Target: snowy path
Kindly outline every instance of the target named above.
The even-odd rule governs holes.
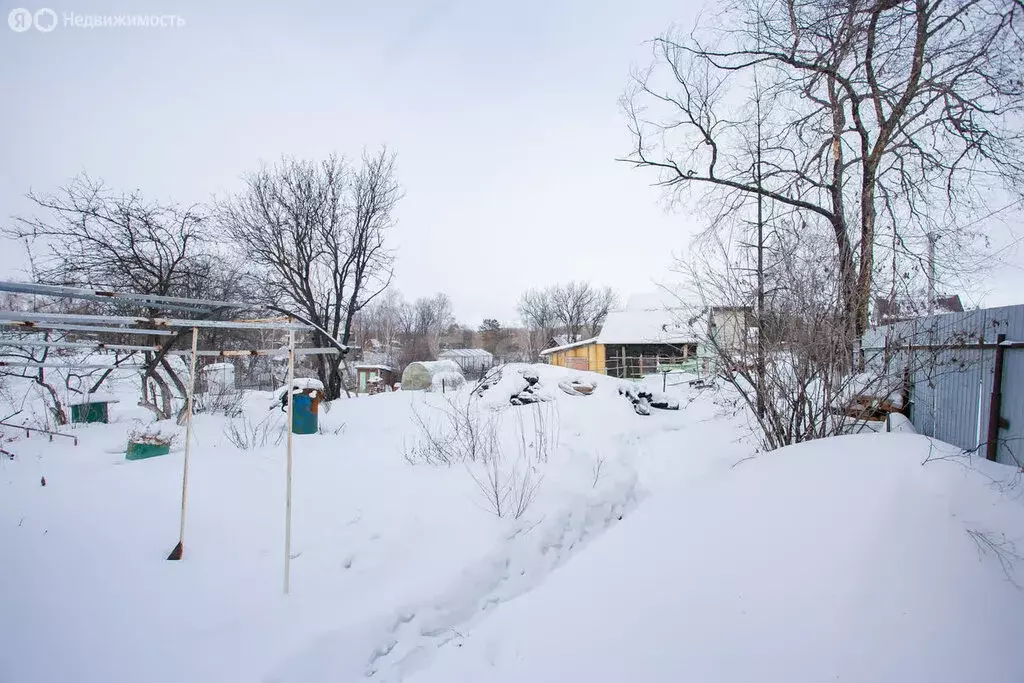
[[[707,395],[675,412],[658,412],[650,418],[628,417],[623,431],[598,438],[588,429],[563,434],[562,450],[580,462],[593,463],[597,454],[604,461],[591,491],[561,496],[562,506],[535,519],[522,519],[485,557],[453,579],[449,588],[433,598],[396,611],[386,620],[328,634],[290,656],[267,682],[278,683],[310,683],[355,680],[357,674],[387,683],[398,682],[428,665],[438,648],[451,644],[458,646],[464,632],[486,618],[495,608],[535,588],[596,538],[627,516],[653,490],[665,487],[677,493],[683,484],[695,486],[708,475],[722,471],[751,450],[749,444],[741,442]],[[367,633],[378,633],[363,657],[363,670],[357,673],[352,666],[353,643],[367,643]]]
[[[438,649],[489,619],[498,607],[541,586],[596,539],[646,505],[644,500],[722,470],[750,451],[736,442],[736,425],[703,396],[683,409],[638,417],[607,378],[597,378],[601,385],[593,397],[572,397],[554,389],[561,444],[540,467],[544,478],[538,499],[521,520],[499,519],[481,508],[479,491],[463,466],[437,467],[408,465],[402,450],[415,431],[412,410],[443,406],[444,397],[405,392],[343,402],[321,417],[326,434],[298,439],[294,483],[292,595],[280,595],[284,452],[277,446],[242,452],[225,441],[223,417],[198,416],[191,469],[185,560],[170,564],[164,559],[177,534],[182,454],[128,463],[121,456],[126,432],[140,415],[128,393],[112,410],[112,424],[78,426],[79,448],[36,440],[14,444],[19,459],[0,463],[0,546],[12,560],[0,572],[0,681],[103,683],[115,680],[144,680],[148,683],[237,680],[306,683],[367,680],[399,681],[432,662]],[[566,375],[562,369],[541,368],[550,388]],[[248,411],[255,421],[269,414],[256,396]]]

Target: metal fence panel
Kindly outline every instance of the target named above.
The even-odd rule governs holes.
[[[889,357],[891,366],[909,368],[910,417],[918,432],[948,442],[965,449],[976,449],[987,441],[990,401],[993,384],[995,351],[992,347],[1001,334],[1009,341],[1024,341],[1024,305],[932,316],[872,329],[862,337],[862,348],[869,367],[876,369]],[[1006,348],[1004,354],[1002,385],[1003,396],[1001,414],[1009,423],[999,431],[998,462],[1021,465],[1024,458],[1024,349]],[[891,351],[892,347],[911,347],[911,351]],[[979,348],[983,342],[990,348]]]

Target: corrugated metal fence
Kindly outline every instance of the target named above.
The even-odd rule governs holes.
[[[965,449],[975,449],[1007,464],[1024,465],[1024,305],[926,317],[869,330],[862,338],[862,348],[867,366],[874,371],[884,368],[890,373],[903,372],[909,388],[909,416],[917,431]],[[999,409],[997,423],[990,424],[994,399]],[[995,373],[997,365],[1002,365],[999,377]]]

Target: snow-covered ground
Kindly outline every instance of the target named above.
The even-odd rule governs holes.
[[[1010,564],[1024,541],[1024,488],[1008,468],[958,458],[912,433],[860,435],[807,444],[754,458],[745,418],[714,392],[669,386],[683,408],[639,417],[611,378],[540,366],[540,404],[508,406],[508,395],[524,387],[523,367],[509,366],[495,386],[471,399],[471,384],[453,394],[399,392],[339,401],[321,415],[322,434],[295,437],[291,595],[283,596],[284,444],[239,451],[226,436],[227,417],[202,414],[195,419],[183,561],[164,560],[177,540],[183,448],[179,438],[170,455],[130,463],[123,458],[126,435],[140,414],[127,383],[109,425],[78,426],[79,446],[34,437],[7,445],[19,456],[0,465],[0,681],[467,681],[803,681],[1024,681],[1024,591],[1024,567]],[[439,430],[468,401],[484,422],[492,420],[508,466],[538,482],[536,498],[521,516],[495,517],[481,487],[489,471],[479,463],[413,464],[423,444],[420,422]],[[251,394],[245,419],[280,427],[281,414],[267,411],[271,394]],[[575,375],[598,384],[591,396],[569,396],[557,384]]]

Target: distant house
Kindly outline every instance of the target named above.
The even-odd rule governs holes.
[[[702,307],[685,304],[664,293],[632,295],[624,308],[609,312],[599,334],[594,337],[554,346],[539,352],[551,365],[600,372],[619,377],[635,377],[669,368],[687,369],[693,371],[710,366],[713,353],[706,345],[710,338],[726,348],[744,348],[751,337],[751,308],[738,306]]]
[[[634,294],[622,309],[609,312],[599,334],[591,338],[557,345],[541,351],[540,355],[554,365],[584,370],[591,370],[621,377],[636,377],[670,367],[697,370],[700,364],[706,365],[702,346],[710,337],[729,347],[743,346],[749,334],[749,309],[745,307],[722,307],[706,308],[686,304],[665,293]]]
[[[449,360],[457,364],[464,374],[477,374],[494,366],[494,358],[492,354],[484,349],[474,348],[457,348],[444,350],[437,354],[438,360]]]
[[[930,315],[936,315],[963,312],[964,310],[960,297],[955,295],[936,296],[934,303],[930,307],[926,297],[921,298],[905,297],[875,297],[872,321],[874,325],[885,325]]]
[[[393,383],[394,375],[391,365],[372,363],[358,363],[354,365],[357,375],[358,393],[376,393],[388,390]]]

